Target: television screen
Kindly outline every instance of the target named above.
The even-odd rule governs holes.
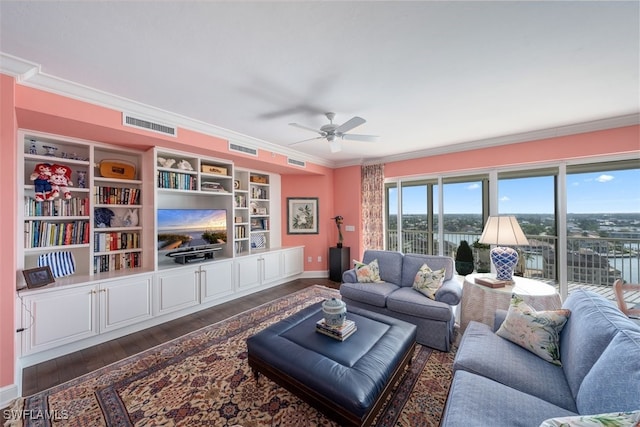
[[[227,242],[227,213],[225,209],[158,209],[158,248],[162,250],[169,250],[179,248],[187,248],[223,244]]]

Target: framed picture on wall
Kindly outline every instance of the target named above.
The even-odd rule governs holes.
[[[23,274],[28,288],[35,288],[43,286],[55,282],[52,272],[49,266],[40,267],[31,269],[23,270]]]
[[[318,198],[287,198],[287,234],[319,234],[318,223]]]

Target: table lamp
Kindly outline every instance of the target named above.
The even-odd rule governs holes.
[[[493,245],[499,245],[490,250],[490,257],[496,269],[498,280],[512,280],[514,268],[517,264],[519,257],[517,251],[510,247],[500,245],[508,245],[512,246],[525,245],[529,244],[527,239],[514,216],[490,216],[487,221],[478,243]]]

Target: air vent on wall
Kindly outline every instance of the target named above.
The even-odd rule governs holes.
[[[144,119],[135,117],[129,114],[123,112],[123,125],[129,126],[175,137],[177,136],[177,131],[176,127],[164,124],[157,123]]]
[[[254,148],[243,146],[235,143],[229,142],[229,151],[233,151],[254,156],[258,156],[258,150]]]
[[[287,160],[288,164],[296,166],[305,168],[306,166],[306,162],[304,161],[294,159],[290,158],[287,158]]]

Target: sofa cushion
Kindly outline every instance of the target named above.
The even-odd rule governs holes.
[[[399,252],[379,250],[366,250],[363,255],[363,263],[369,263],[375,259],[378,260],[380,276],[383,281],[399,285],[402,277],[403,261],[403,254]]]
[[[524,302],[521,296],[513,294],[506,318],[496,333],[500,336],[530,351],[545,360],[556,365],[561,365],[559,350],[559,335],[571,312],[567,309],[544,311],[537,311]]]
[[[445,270],[444,268],[434,271],[425,263],[418,271],[414,279],[412,288],[423,294],[434,301],[436,292],[441,286],[444,280]]]
[[[636,324],[621,313],[614,303],[596,293],[582,289],[576,289],[569,295],[562,307],[571,310],[572,314],[561,332],[560,343],[560,353],[566,377],[573,394],[576,397],[583,379],[617,333],[622,329],[640,330]]]
[[[345,298],[379,307],[385,307],[387,302],[387,297],[392,293],[399,288],[396,284],[384,282],[372,284],[370,283],[342,283],[340,287],[340,294]]]
[[[560,417],[546,420],[538,427],[595,427],[599,426],[606,427],[626,427],[638,425],[640,422],[640,411],[635,411],[631,412],[616,412],[603,414],[585,415],[581,415],[569,417]]]
[[[561,367],[549,363],[523,348],[495,334],[487,324],[471,321],[465,331],[455,358],[453,368],[456,373],[461,370],[477,374],[491,379],[523,392],[543,399],[573,412],[577,412],[575,401]]]
[[[624,330],[617,334],[584,378],[577,395],[576,402],[579,413],[584,414],[601,413],[619,411],[631,411],[640,409],[640,332]]]
[[[545,400],[513,389],[484,377],[462,371],[456,371],[447,400],[444,414],[441,423],[441,427],[498,426],[521,427],[528,427],[537,426],[551,416],[563,417],[577,414],[554,405]],[[544,362],[547,366],[553,366],[548,363]]]
[[[375,259],[367,264],[362,263],[356,260],[354,260],[357,281],[360,283],[375,283],[382,282],[379,271],[379,265],[377,259]]]
[[[430,299],[412,288],[401,287],[387,297],[386,303],[388,309],[394,312],[402,313],[414,316],[420,318],[439,320],[447,322],[451,320],[451,307],[447,304]]]
[[[397,283],[402,286],[408,287],[412,287],[416,275],[423,264],[426,264],[433,270],[445,269],[445,281],[453,278],[454,265],[453,258],[441,256],[414,254],[406,254],[404,257],[401,278]]]

